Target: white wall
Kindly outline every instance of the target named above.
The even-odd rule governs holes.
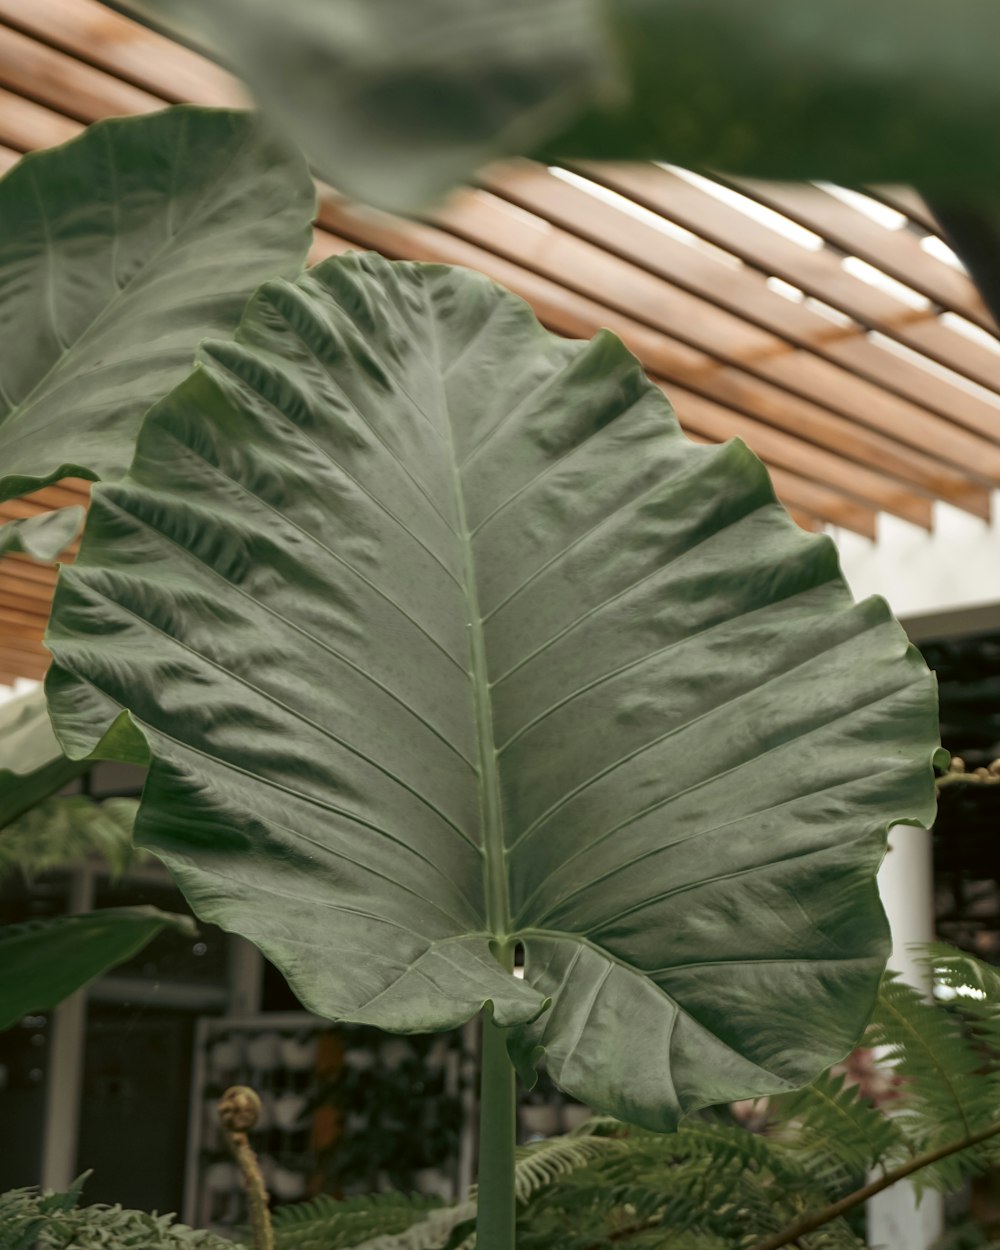
[[[845,576],[858,599],[877,593],[887,599],[895,614],[901,618],[956,608],[974,607],[1000,601],[1000,490],[993,495],[993,521],[983,521],[941,502],[934,505],[934,529],[930,532],[891,516],[880,513],[875,543],[850,532],[832,528],[828,531],[837,543]]]
[[[39,683],[28,679],[18,678],[13,686],[7,686],[0,683],[0,705],[8,701],[35,688]]]

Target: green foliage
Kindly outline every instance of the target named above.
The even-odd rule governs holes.
[[[274,1212],[273,1221],[276,1250],[348,1250],[371,1239],[396,1237],[418,1223],[426,1223],[433,1213],[443,1208],[440,1200],[414,1195],[383,1194],[339,1200],[324,1196],[302,1204],[280,1207]]]
[[[873,1168],[883,1168],[903,1154],[905,1140],[896,1121],[859,1096],[857,1088],[848,1084],[846,1074],[829,1072],[802,1090],[772,1101],[771,1111],[774,1121],[782,1126],[794,1151],[797,1165],[807,1164],[818,1178],[827,1177],[834,1182],[853,1179]]]
[[[933,1250],[994,1250],[998,1244],[997,1237],[987,1232],[979,1222],[970,1219],[949,1230],[939,1240],[934,1243]]]
[[[28,1012],[49,1010],[78,988],[136,953],[167,925],[194,936],[195,929],[190,917],[168,914],[149,906],[105,908],[87,913],[0,927],[0,1029],[8,1027]]]
[[[11,700],[0,706],[0,831],[4,830],[21,815],[83,773],[89,766],[88,761],[72,761],[66,758],[52,730],[43,691],[39,689]]]
[[[1000,1114],[1000,1081],[983,1070],[992,1064],[971,1035],[966,1020],[966,1003],[956,999],[954,1009],[931,1003],[891,973],[886,976],[867,1041],[885,1050],[885,1060],[898,1078],[893,1105],[897,1113],[896,1122],[907,1136],[908,1153],[920,1153],[969,1136],[993,1123]],[[953,1156],[923,1171],[914,1183],[954,1189],[969,1171],[980,1170],[988,1160],[999,1157],[995,1142],[976,1150]],[[1000,997],[969,1004],[981,1022],[984,1016],[989,1029],[997,1030],[1000,1025]],[[944,961],[944,976],[949,977],[957,970],[954,956]],[[990,971],[982,964],[976,980],[986,982]],[[938,961],[931,955],[932,969]]]
[[[149,115],[101,121],[67,144],[24,156],[0,182],[0,315],[6,327],[16,327],[16,346],[5,352],[0,382],[0,499],[12,498],[64,476],[111,477],[127,469],[143,412],[187,373],[195,345],[206,334],[231,333],[247,295],[265,278],[298,272],[307,250],[314,195],[303,161],[271,140],[251,113],[180,107]]]
[[[763,467],[739,442],[715,449],[686,441],[659,389],[611,334],[580,344],[547,334],[524,303],[470,271],[351,255],[318,265],[295,283],[268,283],[251,301],[234,343],[204,343],[196,372],[148,415],[128,478],[96,487],[79,561],[62,571],[47,642],[56,659],[46,684],[56,728],[71,755],[88,755],[114,725],[154,752],[135,835],[168,863],[198,913],[256,941],[318,1014],[404,1032],[456,1027],[489,1001],[525,1074],[541,1056],[556,1082],[591,1106],[661,1129],[700,1105],[797,1087],[851,1048],[871,1009],[888,944],[874,881],[888,823],[933,815],[934,682],[881,601],[853,604],[828,539],[805,536],[777,503]],[[496,940],[524,943],[525,980],[508,975],[492,955]]]
[[[135,849],[131,833],[139,801],[129,798],[113,798],[97,801],[86,795],[47,798],[20,816],[5,829],[0,840],[0,882],[8,874],[19,871],[28,877],[50,869],[79,863],[92,855],[101,855],[109,865],[113,875],[118,875],[144,853]]]
[[[232,1250],[232,1243],[205,1231],[197,1231],[175,1222],[172,1215],[158,1215],[124,1209],[119,1206],[95,1205],[79,1208],[80,1192],[84,1177],[67,1194],[58,1194],[33,1188],[14,1190],[0,1195],[0,1250]]]
[[[891,1084],[876,1106],[840,1073],[828,1073],[805,1090],[773,1099],[755,1109],[756,1131],[749,1131],[721,1110],[687,1120],[675,1134],[658,1134],[599,1117],[569,1136],[533,1143],[519,1151],[516,1186],[519,1206],[517,1250],[595,1250],[619,1246],[632,1250],[690,1247],[694,1250],[749,1250],[807,1212],[820,1210],[863,1184],[870,1173],[891,1172],[933,1145],[959,1145],[966,1126],[1000,1125],[1000,1091],[993,1076],[1000,1051],[1000,972],[952,948],[934,946],[927,953],[937,984],[981,992],[982,998],[961,997],[946,1004],[927,1002],[888,975],[868,1040],[883,1047]],[[473,1250],[474,1202],[434,1211],[433,1220],[417,1219],[403,1232],[377,1223],[377,1200],[356,1199],[353,1212],[371,1211],[366,1250]],[[864,1245],[861,1206],[797,1239],[802,1250],[857,1250]],[[989,1142],[914,1174],[927,1187],[950,1190],[996,1155]],[[298,1235],[318,1234],[305,1250],[345,1250],[350,1241],[325,1242],[308,1206],[298,1210]],[[943,1243],[940,1250],[978,1250],[989,1243],[971,1223]],[[339,1204],[324,1202],[321,1211],[335,1213]]]
[[[990,121],[1000,105],[992,52],[1000,41],[1000,14],[993,0],[825,0],[807,5],[798,0],[509,0],[292,0],[278,7],[264,0],[126,0],[128,6],[201,38],[245,78],[259,101],[287,126],[330,179],[366,200],[394,209],[420,206],[491,159],[516,154],[547,158],[656,159],[699,168],[788,179],[819,178],[855,185],[871,181],[924,183],[954,195],[997,185],[996,136]]]
[[[818,1211],[861,1185],[872,1170],[896,1168],[919,1155],[930,1141],[940,1145],[939,1118],[944,1117],[952,1130],[987,1122],[1000,1127],[1000,1094],[991,1075],[999,1053],[989,1047],[1000,1022],[1000,976],[994,969],[950,948],[934,947],[927,952],[940,984],[982,991],[984,998],[921,1004],[915,994],[902,995],[899,980],[887,977],[870,1039],[887,1048],[889,1068],[897,1074],[892,1097],[874,1105],[839,1075],[827,1074],[810,1089],[773,1099],[755,1112],[760,1126],[751,1132],[721,1109],[689,1119],[675,1134],[658,1134],[599,1117],[568,1136],[533,1143],[518,1150],[515,1187],[518,1198],[517,1250],[677,1250],[751,1250],[807,1212]],[[385,1194],[339,1201],[326,1197],[274,1212],[276,1250],[475,1250],[475,1198],[449,1208],[430,1198]],[[0,1199],[0,1250],[34,1250],[34,1243],[9,1239],[34,1227],[49,1229],[40,1250],[78,1244],[50,1239],[77,1199],[43,1198],[34,1191],[16,1191]],[[860,1207],[797,1238],[800,1250],[864,1250]],[[88,1208],[71,1218],[108,1222],[116,1231],[105,1241],[80,1238],[79,1245],[119,1250],[160,1247],[161,1242],[116,1240],[119,1227],[145,1230],[150,1217],[108,1208]],[[928,1186],[948,1190],[992,1157],[990,1143],[952,1155],[953,1169],[936,1164],[915,1175]],[[979,1250],[992,1243],[971,1222],[948,1236],[937,1250]],[[175,1243],[214,1250],[215,1240]]]
[[[36,516],[8,521],[0,527],[0,555],[17,552],[22,552],[41,562],[53,562],[73,540],[82,527],[85,515],[84,509],[77,505],[42,513]]]
[[[558,1179],[592,1163],[598,1163],[620,1152],[623,1143],[616,1137],[599,1136],[590,1132],[580,1132],[566,1136],[543,1140],[520,1147],[516,1153],[515,1172],[515,1193],[517,1201],[523,1204],[529,1202],[534,1195]]]

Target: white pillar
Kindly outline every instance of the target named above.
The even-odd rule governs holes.
[[[879,874],[879,889],[892,931],[893,947],[890,966],[900,972],[906,982],[930,994],[931,986],[926,971],[917,961],[911,946],[934,940],[933,858],[930,831],[898,825],[891,832],[888,853]],[[927,1250],[943,1233],[943,1198],[937,1193],[926,1193],[918,1208],[911,1184],[901,1182],[870,1200],[867,1206],[867,1227],[869,1244],[891,1250]]]

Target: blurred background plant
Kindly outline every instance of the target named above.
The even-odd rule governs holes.
[[[516,1165],[519,1250],[604,1250],[616,1245],[642,1250],[769,1250],[864,1250],[863,1202],[870,1193],[909,1175],[920,1190],[957,1194],[1000,1160],[1000,973],[963,952],[939,945],[925,951],[937,995],[932,1002],[890,973],[886,978],[865,1047],[802,1091],[758,1102],[717,1108],[690,1118],[676,1134],[654,1134],[605,1118],[592,1118],[571,1133],[520,1146]],[[470,1250],[474,1246],[475,1194],[452,1207],[430,1195],[376,1194],[339,1200],[331,1195],[279,1208],[273,1217],[277,1250]],[[0,1199],[0,1248],[20,1250],[29,1227],[41,1246],[100,1246],[118,1250],[161,1243],[127,1240],[150,1217],[97,1207],[77,1208],[78,1190],[63,1201],[21,1190]],[[941,1241],[939,1250],[977,1250],[1000,1243],[1000,1219],[964,1220]],[[178,1248],[197,1234],[176,1231]],[[78,1242],[57,1240],[71,1225]],[[214,1250],[218,1241],[190,1242]]]

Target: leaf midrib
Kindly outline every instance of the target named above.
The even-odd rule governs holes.
[[[466,624],[469,641],[469,671],[479,759],[478,784],[481,821],[486,926],[502,946],[506,946],[512,927],[502,813],[502,806],[482,612],[479,603],[471,535],[467,517],[460,469],[455,446],[437,336],[435,312],[426,279],[422,287],[427,311],[426,322],[430,345],[429,358],[443,420],[443,436],[448,449],[456,519],[456,530],[461,549],[463,575],[462,579],[468,617]]]

